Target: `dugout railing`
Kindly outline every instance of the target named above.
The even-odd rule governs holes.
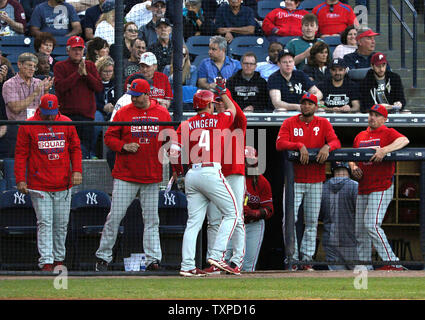
[[[318,251],[323,250],[320,243],[321,239],[319,235],[323,222],[319,218],[315,252],[312,260],[304,261],[294,259],[293,255],[295,251],[295,232],[297,232],[299,244],[303,233],[303,226],[295,226],[295,214],[298,214],[298,222],[302,217],[304,213],[302,204],[297,212],[294,206],[294,162],[299,161],[299,151],[285,151],[283,157],[284,177],[284,188],[283,203],[284,211],[282,223],[285,259],[285,267],[290,269],[294,266],[300,267],[311,264],[316,269],[327,270],[329,266],[353,266],[366,265],[378,268],[388,265],[402,265],[410,269],[422,269],[425,256],[425,178],[425,152],[423,148],[404,148],[404,149],[389,153],[382,161],[409,162],[416,162],[420,172],[416,174],[419,191],[416,196],[418,204],[417,211],[417,217],[414,224],[409,225],[408,232],[403,231],[394,238],[389,226],[397,227],[397,225],[388,224],[384,218],[382,226],[387,236],[390,245],[395,254],[403,258],[410,257],[411,259],[389,262],[384,262],[374,249],[368,262],[357,260],[336,259],[328,262],[323,251],[321,257]],[[365,149],[343,148],[331,152],[327,161],[327,179],[331,179],[330,162],[334,161],[357,162],[368,162],[375,152],[374,149]],[[310,163],[314,162],[319,149],[308,149]],[[416,243],[416,259],[412,259],[412,242]],[[396,198],[398,189],[396,187],[391,203]],[[338,212],[339,215],[346,215],[348,212]],[[398,227],[402,228],[403,224],[399,223]],[[356,228],[353,224],[352,231]],[[320,202],[322,199],[314,199]],[[391,210],[391,204],[387,210]]]

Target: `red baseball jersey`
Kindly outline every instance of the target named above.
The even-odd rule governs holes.
[[[247,124],[247,119],[244,113],[241,109],[239,105],[233,99],[230,94],[230,90],[227,90],[227,95],[231,100],[234,104],[236,109],[236,113],[234,121],[230,128],[230,131],[224,131],[224,144],[227,146],[224,150],[222,162],[222,172],[225,177],[234,174],[245,175],[245,157],[244,153],[245,149],[245,140]]]
[[[388,189],[391,186],[395,170],[395,161],[383,161],[381,162],[361,162],[357,164],[363,172],[363,176],[359,182],[358,189],[358,194],[369,194],[373,192],[383,191]],[[355,137],[353,145],[354,148],[361,148],[384,147],[392,143],[399,137],[406,137],[394,129],[382,125],[382,126],[374,130],[367,129],[361,132]]]
[[[261,208],[268,207],[271,209],[267,211],[268,215],[264,219],[269,219],[273,214],[273,207],[272,192],[270,184],[266,178],[262,175],[259,174],[257,184],[258,185],[254,186],[254,181],[253,176],[246,176],[246,190],[245,197],[246,201],[245,205],[252,209],[256,210]]]
[[[327,144],[330,146],[330,152],[341,147],[340,141],[336,135],[330,122],[325,118],[314,116],[312,121],[309,124],[300,120],[301,114],[289,118],[284,121],[279,131],[276,143],[276,148],[278,151],[287,150],[298,150],[304,146],[308,149],[311,148],[320,148]],[[325,181],[326,177],[325,170],[325,164],[319,164],[316,162],[310,162],[306,165],[303,165],[297,162],[294,162],[294,168],[295,182],[300,183],[316,183]]]
[[[157,183],[162,181],[162,164],[158,158],[162,156],[160,153],[160,149],[163,143],[163,129],[172,129],[172,126],[162,126],[155,124],[158,122],[171,122],[171,118],[168,110],[160,105],[154,100],[150,100],[151,104],[149,108],[145,109],[138,108],[131,103],[118,110],[114,118],[113,122],[136,122],[131,126],[110,126],[105,134],[105,143],[111,150],[116,152],[116,158],[112,176],[117,179],[131,182],[144,183]],[[136,142],[140,146],[136,153],[131,153],[123,150],[124,144]],[[139,125],[138,122],[151,122],[151,125]]]
[[[216,115],[207,113],[206,112],[198,114],[187,120],[181,123],[177,130],[177,141],[173,141],[173,145],[177,145],[181,148],[184,147],[188,158],[189,164],[198,163],[203,163],[212,162],[221,163],[223,158],[222,156],[224,152],[223,135],[223,130],[229,129],[233,122],[233,116],[229,111],[225,111]]]
[[[340,34],[347,27],[355,24],[356,18],[355,14],[353,10],[349,5],[339,2],[333,6],[329,5],[325,2],[318,5],[311,12],[316,15],[318,19],[319,29],[319,34]]]
[[[272,32],[274,28],[278,29],[275,35],[280,36],[302,36],[302,20],[305,15],[309,13],[308,11],[300,9],[293,10],[289,10],[285,8],[276,8],[267,14],[263,21],[262,28],[267,37],[274,34]]]

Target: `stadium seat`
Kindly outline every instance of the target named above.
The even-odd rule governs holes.
[[[15,270],[20,270],[37,269],[38,250],[37,247],[37,221],[35,212],[29,195],[20,193],[17,189],[3,192],[0,197],[0,269]]]
[[[351,80],[358,81],[359,81],[365,78],[366,75],[370,68],[361,68],[357,69],[350,69],[348,72],[348,76]]]
[[[108,214],[111,206],[111,201],[109,195],[102,191],[94,189],[87,189],[76,192],[72,197],[70,219],[69,223],[70,229],[70,242],[72,245],[70,248],[73,268],[80,270],[94,270],[94,265],[96,261],[95,253],[99,245],[101,234]],[[124,229],[120,225],[117,244],[120,245],[120,239]]]
[[[337,46],[341,44],[341,40],[339,36],[328,36],[330,37],[326,37],[322,38],[323,41],[328,44],[328,45],[330,49],[330,54],[332,57],[333,53],[333,52]]]
[[[60,56],[67,56],[67,54],[66,47],[64,46],[56,46],[53,50],[51,54],[53,57]]]
[[[285,47],[288,42],[295,38],[297,38],[297,36],[287,36],[283,37],[278,37],[277,36],[276,41],[280,43]]]
[[[0,48],[4,56],[8,56],[13,54],[18,55],[25,52],[29,52],[34,53],[33,40],[34,42],[33,38],[28,37],[24,36],[9,36],[5,37],[1,37],[0,44]]]
[[[279,7],[284,8],[285,6],[285,4],[283,0],[265,0],[261,1],[258,1],[257,6],[257,10],[258,16],[262,19],[264,19],[268,13],[275,9]]]
[[[253,36],[238,36],[240,37],[235,37],[232,41],[229,46],[229,55],[233,58],[239,60],[243,54],[250,51],[255,53],[257,57],[257,61],[263,61],[267,58],[268,54],[268,47],[269,43],[267,39],[263,37]]]
[[[56,56],[54,57],[56,61],[62,61],[67,60],[69,56],[67,55],[58,55],[60,56]]]
[[[205,58],[209,58],[209,55],[208,54],[204,55],[206,54],[200,54],[202,55],[197,55],[193,62],[190,63],[198,68],[200,64]]]
[[[66,46],[67,41],[69,38],[70,37],[62,36],[55,36],[56,44],[56,46]]]
[[[313,8],[322,3],[326,1],[324,0],[303,0],[299,6],[298,9],[303,9],[308,11],[312,11]]]
[[[191,36],[193,37],[189,37],[186,41],[186,45],[187,47],[192,61],[199,55],[208,55],[209,48],[209,44],[210,36]]]

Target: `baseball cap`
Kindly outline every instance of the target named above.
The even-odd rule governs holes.
[[[41,114],[46,115],[56,115],[58,112],[59,105],[58,104],[58,100],[56,96],[52,94],[46,94],[41,97],[41,102],[39,106],[39,107]]]
[[[132,80],[130,87],[127,92],[127,94],[134,96],[139,96],[143,94],[149,94],[150,92],[150,86],[148,82],[146,80],[142,79],[137,79],[133,81]]]
[[[387,62],[386,56],[382,53],[380,52],[376,52],[371,58],[371,64],[376,65],[380,65]]]
[[[283,57],[287,55],[289,55],[293,57],[294,59],[295,55],[291,53],[288,49],[281,49],[283,50],[279,51],[278,56],[278,61]]]
[[[388,113],[387,109],[383,106],[379,104],[375,104],[370,108],[369,112],[373,112],[372,111],[380,114],[386,118],[388,117]]]
[[[356,40],[358,40],[364,37],[375,36],[380,35],[379,33],[375,33],[372,29],[367,29],[366,31],[362,32],[357,35]]]
[[[347,66],[344,61],[343,59],[337,58],[332,60],[330,68],[336,67],[347,68]]]
[[[149,65],[147,66],[152,66],[153,64],[157,64],[157,60],[155,55],[151,52],[146,52],[141,55],[141,56],[139,64],[143,63],[144,64]]]
[[[315,104],[317,105],[318,104],[318,100],[316,96],[312,94],[309,93],[305,93],[301,99],[300,103],[301,103],[305,100],[307,100],[311,101]]]
[[[85,46],[83,38],[78,36],[71,36],[67,41],[66,47],[70,46],[72,48],[76,47],[80,47],[84,48]]]
[[[102,4],[101,8],[103,13],[105,13],[113,10],[114,8],[115,10],[115,0],[104,0],[106,1]]]
[[[166,4],[166,0],[152,0],[151,5],[152,6],[159,2],[164,2],[162,3]]]
[[[156,27],[157,27],[161,24],[165,24],[169,26],[173,26],[172,25],[169,19],[167,18],[160,18],[162,19],[158,20],[155,26]]]

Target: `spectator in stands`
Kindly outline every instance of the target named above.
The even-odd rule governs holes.
[[[257,66],[256,71],[260,72],[261,77],[267,81],[269,76],[276,71],[280,69],[279,68],[277,64],[277,60],[279,52],[283,49],[283,45],[279,42],[272,42],[269,44],[268,51],[268,56],[266,59],[266,61],[257,63]]]
[[[18,56],[18,73],[3,84],[2,93],[6,109],[6,113],[8,120],[25,120],[33,116],[40,102],[41,96],[49,90],[53,83],[53,78],[48,78],[41,80],[34,78],[34,74],[37,68],[38,60],[34,54],[26,52]],[[14,150],[18,126],[8,126],[8,130],[10,135],[10,148]]]
[[[137,26],[138,29],[150,22],[152,18],[152,12],[150,9],[151,1],[141,0],[137,0],[141,3],[138,3],[131,7],[130,11],[125,15],[125,20],[128,22],[134,22]]]
[[[336,47],[333,53],[333,59],[340,58],[344,58],[345,55],[356,51],[357,49],[357,39],[356,41],[357,33],[357,29],[353,26],[348,26],[341,34],[340,39],[341,37],[341,44]]]
[[[157,33],[157,42],[149,47],[148,47],[147,51],[152,52],[156,56],[158,63],[157,71],[162,72],[166,65],[170,64],[170,60],[172,51],[172,43],[170,37],[172,30],[172,25],[167,18],[160,18],[157,22],[155,29]]]
[[[15,141],[16,127],[12,131],[8,129],[8,125],[2,125],[0,128],[0,159],[8,158],[13,157],[14,149],[10,149],[9,146]],[[9,60],[2,56],[2,52],[0,50],[0,92],[2,92],[3,85],[8,79],[12,78],[15,74],[11,64]],[[2,94],[0,94],[0,120],[8,120],[4,99]]]
[[[267,14],[263,21],[262,25],[262,29],[270,41],[274,41],[277,37],[296,36],[302,36],[302,18],[310,12],[302,9],[297,9],[301,2],[301,0],[285,0],[285,8],[278,7]]]
[[[115,0],[106,0],[102,5],[102,13],[96,23],[94,37],[98,37],[102,38],[107,41],[109,45],[114,44],[115,40]]]
[[[363,29],[358,31],[356,39],[358,48],[355,52],[348,54],[344,55],[344,60],[350,70],[351,69],[369,68],[371,64],[370,60],[375,50],[375,36],[380,35],[374,32],[370,29]]]
[[[387,61],[386,57],[383,53],[377,52],[371,57],[371,69],[367,72],[366,76],[362,82],[361,89],[361,112],[368,112],[373,105],[378,104],[382,105],[386,108],[388,112],[398,112],[404,109],[406,103],[403,86],[400,76],[387,68]]]
[[[123,59],[129,59],[131,55],[131,44],[132,40],[138,38],[138,30],[136,24],[133,22],[128,22],[124,25],[123,44]],[[113,58],[115,62],[118,58],[117,49],[117,44],[113,43],[110,47],[110,54],[112,58]]]
[[[202,0],[186,0],[185,4],[185,8],[183,8],[183,16],[184,40],[192,36],[207,35],[211,35],[215,33],[215,28],[213,22],[205,17],[204,12],[202,8]]]
[[[51,56],[51,54],[54,49],[56,45],[56,40],[54,36],[48,32],[41,32],[39,33],[38,33],[34,40],[34,49],[36,53],[38,52],[45,53],[49,58],[49,63],[51,67],[52,68],[57,61]]]
[[[61,122],[71,120],[58,112],[59,107],[57,97],[53,95],[47,94],[42,97],[41,102],[34,116],[29,119],[33,121],[55,121],[57,125],[49,126],[44,125],[30,126],[23,126],[19,128],[14,169],[16,180],[16,187],[19,192],[30,195],[37,219],[37,247],[40,255],[38,265],[42,271],[52,272],[55,267],[64,263],[66,252],[66,241],[71,203],[71,188],[82,183],[82,158],[79,140],[74,126],[60,126]]]
[[[97,3],[97,0],[67,0],[75,9],[79,14],[84,14],[86,10],[93,6]]]
[[[280,51],[278,58],[278,65],[280,69],[271,75],[270,76],[267,83],[272,104],[276,111],[300,111],[300,101],[305,92],[313,94],[320,100],[322,99],[322,94],[320,91],[303,71],[294,70],[294,55],[286,49]]]
[[[355,266],[344,263],[358,261],[357,246],[357,242],[355,234],[356,208],[357,195],[358,191],[358,183],[350,178],[350,168],[347,162],[332,161],[331,165],[332,177],[323,184],[320,213],[323,221],[322,243],[326,256],[326,261],[339,264],[328,265],[328,270],[352,270]]]
[[[83,18],[82,25],[83,23],[84,34],[86,41],[88,41],[94,38],[94,34],[96,27],[96,23],[99,19],[99,18],[102,13],[101,5],[102,5],[105,0],[98,0],[98,4],[92,6],[85,11],[84,20]]]
[[[357,19],[353,10],[348,4],[343,4],[338,0],[327,0],[321,4],[317,5],[311,12],[316,15],[318,19],[319,28],[319,32],[321,37],[332,36],[339,36],[341,32],[345,31],[345,28],[351,25],[359,26]]]
[[[324,42],[316,42],[311,48],[310,54],[307,65],[304,66],[303,71],[309,76],[312,81],[316,84],[324,80],[330,76],[329,67],[331,61],[330,52],[329,46]]]
[[[82,29],[79,18],[75,9],[71,4],[64,2],[64,0],[49,0],[36,6],[32,14],[30,22],[30,34],[35,37],[41,32],[48,32],[55,36],[63,36],[70,37],[74,35],[78,35],[82,33]]]
[[[183,43],[183,52],[182,75],[182,86],[189,86],[196,87],[197,77],[197,68],[195,65],[191,65],[190,60],[189,52],[187,46]],[[173,63],[173,54],[171,54],[170,64],[164,67],[163,73],[167,75],[169,80],[171,86],[173,83],[173,70],[174,72]]]
[[[73,121],[93,121],[96,109],[95,92],[99,92],[103,90],[102,81],[94,63],[83,58],[84,49],[85,47],[84,40],[78,36],[73,36],[67,40],[67,52],[69,56],[67,60],[57,62],[54,67],[55,82],[54,80],[56,94],[59,100],[60,109],[61,113],[69,117]],[[83,155],[84,160],[90,157],[91,144],[94,138],[93,126],[85,125],[83,126],[76,126],[77,132],[80,138]]]
[[[20,2],[24,10],[27,23],[28,23],[31,17],[33,11],[36,6],[41,3],[45,1],[46,0],[20,0]]]
[[[255,14],[252,8],[245,6],[241,6],[242,0],[229,0],[229,4],[223,3],[219,6],[216,12],[215,23],[217,30],[216,29],[217,34],[224,36],[227,42],[230,43],[234,37],[244,35],[254,35],[257,24],[255,18]]]
[[[139,38],[137,38],[132,40],[130,46],[130,50],[131,54],[129,59],[124,59],[123,63],[124,79],[125,79],[132,74],[138,72],[139,70],[139,64],[141,56],[145,51],[146,53],[146,45],[144,40]]]
[[[19,34],[24,34],[26,26],[26,19],[24,10],[21,4],[16,0],[0,0],[0,36],[13,36]]]
[[[163,73],[157,71],[157,60],[155,56],[152,52],[146,52],[141,55],[139,66],[140,68],[140,72],[150,85],[150,97],[155,100],[160,104],[168,109],[170,106],[173,95],[169,81],[167,76]],[[127,78],[124,87],[127,87],[128,82],[133,75]]]
[[[293,39],[286,44],[285,48],[289,50],[293,54],[295,58],[295,65],[298,70],[302,70],[305,64],[307,64],[307,60],[310,55],[310,51],[312,46],[318,41],[323,41],[315,37],[318,30],[318,24],[317,17],[313,14],[306,14],[302,20],[302,36],[297,38]]]
[[[237,72],[227,80],[226,86],[230,91],[233,98],[244,112],[265,111],[268,105],[268,98],[267,83],[255,69],[257,65],[257,56],[252,52],[247,52],[242,56],[241,61],[242,69]]]
[[[323,95],[323,100],[319,102],[323,107],[325,111],[338,113],[343,111],[344,113],[351,112],[360,112],[360,101],[359,92],[357,88],[357,85],[346,76],[347,72],[347,69],[343,59],[337,58],[338,59],[333,59],[330,68],[331,77],[319,82],[317,86]]]
[[[15,72],[12,65],[8,59],[2,55],[2,51],[0,51],[0,84],[1,86],[4,82],[5,81],[9,79],[15,75]]]
[[[209,58],[205,58],[200,64],[198,68],[198,81],[197,86],[201,89],[214,89],[216,85],[214,81],[216,77],[220,76],[226,79],[230,78],[231,76],[241,68],[240,62],[227,56],[226,57],[227,46],[227,42],[225,38],[220,36],[214,36],[210,38],[208,56],[209,54]]]
[[[99,37],[94,37],[93,39],[87,42],[87,53],[86,58],[94,63],[100,58],[105,56],[109,56],[110,48],[109,50],[109,45],[107,41]]]
[[[139,37],[145,40],[146,45],[149,47],[157,42],[157,34],[155,29],[157,21],[165,17],[166,9],[166,0],[152,0],[151,6],[152,14],[152,20],[142,27],[139,31]]]
[[[49,63],[49,57],[47,54],[41,52],[35,53],[35,57],[36,56],[38,60],[37,69],[33,77],[38,79],[43,80],[47,78],[53,78],[54,76],[53,72]],[[48,92],[45,93],[55,94],[54,86],[52,85]]]

